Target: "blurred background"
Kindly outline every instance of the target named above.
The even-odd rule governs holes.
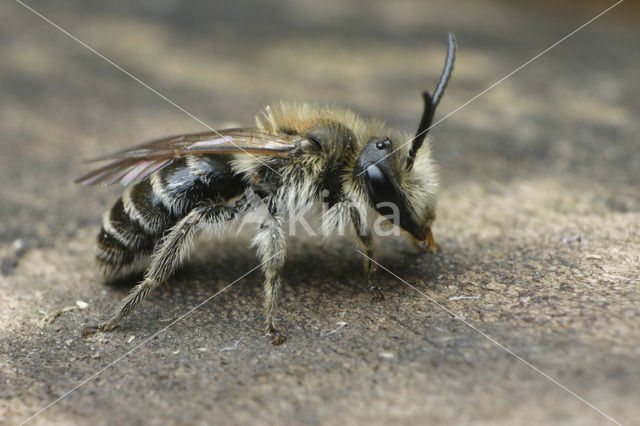
[[[445,251],[429,262],[410,261],[394,264],[443,299],[474,288],[483,304],[458,306],[473,321],[514,346],[619,420],[634,422],[638,414],[638,305],[637,266],[640,259],[640,86],[640,4],[627,0],[433,128],[433,152],[442,176],[442,195],[434,233]],[[32,1],[25,3],[213,128],[251,125],[260,108],[279,100],[331,104],[385,120],[392,127],[415,132],[422,109],[421,90],[434,88],[444,63],[448,31],[457,35],[458,48],[455,72],[435,118],[443,117],[612,5],[614,1],[492,1],[488,0],[308,1]],[[125,293],[118,291],[103,292],[100,308],[55,327],[41,325],[38,311],[50,313],[82,294],[86,301],[104,289],[90,262],[94,236],[103,213],[123,188],[80,187],[72,181],[92,168],[82,160],[165,135],[205,131],[202,125],[60,31],[14,0],[0,3],[0,251],[2,267],[3,340],[44,349],[39,359],[13,347],[2,353],[7,390],[0,408],[16,422],[97,368],[74,333],[78,323],[105,312]],[[480,336],[465,343],[433,344],[434,333],[460,330],[444,312],[432,313],[404,289],[375,319],[407,315],[405,322],[382,325],[351,317],[352,330],[374,329],[378,333],[313,356],[261,354],[265,343],[255,336],[259,349],[227,367],[228,378],[203,382],[193,377],[205,361],[195,355],[184,386],[193,386],[191,412],[173,417],[163,400],[185,401],[185,394],[142,378],[117,399],[118,379],[129,380],[125,368],[80,404],[63,403],[46,421],[82,423],[95,413],[103,423],[118,401],[148,405],[157,411],[122,409],[120,420],[133,423],[239,421],[333,423],[339,411],[348,423],[365,422],[524,423],[528,422],[598,424],[607,419],[541,377],[508,356],[489,355],[477,364],[477,352],[496,354]],[[333,278],[359,283],[359,261],[348,248],[322,249],[303,245],[290,273],[292,282],[319,282],[286,289],[285,303],[298,317],[285,316],[299,335],[295,351],[315,351],[319,343],[303,333],[316,323],[308,297],[322,299],[322,275],[304,276],[319,254],[329,253],[326,270],[343,271]],[[249,335],[259,324],[259,278],[254,278],[251,306],[229,299],[241,317],[225,320],[231,328],[246,323]],[[76,361],[72,368],[55,358],[67,354],[59,329],[73,334]],[[331,306],[318,305],[318,312],[351,303],[342,296],[368,304],[367,293],[343,296],[333,290]],[[265,367],[262,380],[251,375],[255,365],[241,363],[264,355],[280,375]],[[202,400],[206,394],[222,398],[225,391],[238,397],[224,407]],[[380,367],[378,353],[398,349],[395,366]],[[204,254],[190,279],[212,277]],[[153,326],[157,312],[146,315],[126,333]],[[244,262],[220,278],[228,281],[253,265]],[[122,346],[102,349],[104,364],[122,352]],[[356,361],[358,377],[335,372]],[[170,313],[189,308],[163,297]],[[269,394],[281,395],[282,401],[270,407]],[[351,380],[349,393],[332,393]],[[219,339],[224,333],[211,332],[206,339]]]

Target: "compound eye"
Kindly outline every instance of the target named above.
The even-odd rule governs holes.
[[[375,204],[386,202],[390,202],[395,200],[395,191],[392,184],[382,170],[374,164],[367,167],[365,173],[367,187],[370,195]]]

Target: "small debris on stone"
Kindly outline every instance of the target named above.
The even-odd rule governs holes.
[[[338,327],[333,330],[330,331],[322,336],[323,337],[325,337],[335,333],[340,330],[348,324],[345,322],[339,321],[341,322],[337,322],[336,324]]]
[[[219,350],[219,352],[232,351],[238,350],[238,346],[239,344],[242,340],[242,338],[241,338],[236,341],[235,342],[233,347],[226,347]]]
[[[16,251],[20,250],[24,247],[24,243],[22,239],[17,239],[13,241],[12,245],[12,249]]]
[[[88,308],[89,304],[81,300],[77,300],[75,303],[79,309],[84,309]]]
[[[135,338],[135,337],[136,336],[132,335],[128,338],[127,343],[127,344],[131,343]]]
[[[462,300],[470,300],[479,299],[479,296],[453,296],[448,298],[449,301]]]
[[[562,240],[562,244],[569,244],[573,242],[583,243],[582,242],[582,235],[576,235],[578,236],[573,236],[563,237]]]
[[[47,323],[52,324],[63,314],[72,311],[76,309],[76,306],[68,306],[66,307],[65,307],[61,310],[53,314],[52,316],[45,320]]]
[[[381,352],[377,355],[381,358],[386,359],[391,359],[395,358],[395,354],[391,352]]]

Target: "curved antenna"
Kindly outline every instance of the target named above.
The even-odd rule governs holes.
[[[447,55],[444,67],[438,83],[433,93],[432,97],[428,91],[423,91],[424,108],[418,129],[412,143],[412,146],[408,153],[407,160],[407,169],[410,170],[413,166],[416,154],[422,145],[431,126],[435,111],[443,95],[449,81],[451,77],[455,62],[456,40],[454,34],[448,33],[448,48]]]
[[[448,48],[447,55],[444,67],[439,81],[433,94],[432,101],[434,111],[436,107],[437,107],[450,79],[452,72],[454,68],[456,45],[456,41],[455,37],[452,33],[448,33]]]

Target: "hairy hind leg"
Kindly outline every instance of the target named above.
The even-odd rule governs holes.
[[[281,270],[285,262],[286,252],[286,235],[283,228],[283,221],[276,210],[272,200],[269,204],[269,214],[259,226],[258,230],[253,240],[252,245],[257,247],[257,252],[262,262],[262,270],[265,276],[264,287],[265,296],[264,305],[264,313],[266,333],[274,336],[272,343],[275,345],[280,345],[286,341],[286,336],[282,334],[277,330],[274,318],[277,304],[277,299],[281,284]]]
[[[173,273],[189,250],[191,240],[203,226],[220,226],[235,216],[235,208],[225,205],[210,205],[195,208],[175,225],[157,246],[151,259],[151,263],[145,274],[143,281],[136,285],[109,319],[100,325],[85,327],[82,332],[84,336],[100,331],[109,331],[116,327],[121,320],[126,317],[147,294],[165,281]]]

